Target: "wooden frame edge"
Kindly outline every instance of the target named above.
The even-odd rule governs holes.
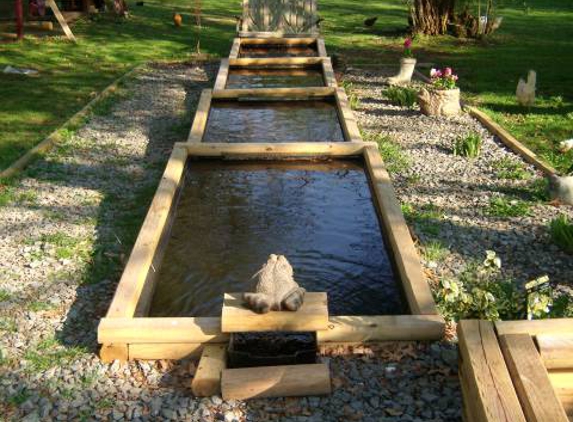
[[[234,37],[232,46],[229,55],[229,59],[235,59],[239,57],[240,51],[241,42],[240,38],[235,38]]]
[[[499,321],[495,322],[495,326],[498,336],[510,334],[528,334],[533,337],[539,334],[550,334],[554,335],[565,334],[569,335],[573,334],[573,318],[556,318],[552,319],[532,320]]]
[[[206,89],[202,91],[202,92],[193,121],[189,135],[187,141],[189,143],[198,143],[202,142],[207,123],[208,118],[211,106],[211,103],[213,95],[213,90]]]
[[[357,121],[350,107],[348,99],[343,88],[335,88],[335,97],[339,114],[339,119],[345,135],[348,141],[357,142],[363,141],[361,136]]]

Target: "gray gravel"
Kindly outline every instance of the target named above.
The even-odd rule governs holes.
[[[457,352],[454,343],[419,344],[415,343],[387,344],[372,348],[325,351],[321,359],[330,364],[334,390],[332,396],[259,400],[245,402],[193,397],[189,388],[197,363],[186,360],[176,362],[158,361],[103,364],[97,357],[96,329],[99,319],[105,314],[120,274],[105,277],[85,273],[95,253],[123,265],[127,252],[120,222],[131,213],[142,216],[148,204],[138,206],[142,193],[155,188],[173,142],[183,140],[190,125],[190,110],[194,108],[202,88],[212,86],[215,66],[156,66],[139,73],[130,87],[131,96],[117,103],[108,114],[94,118],[55,151],[33,165],[15,189],[16,201],[0,209],[0,420],[29,421],[103,420],[116,421],[267,421],[460,421],[461,399],[457,377]],[[535,205],[532,217],[505,220],[483,217],[476,209],[508,183],[494,179],[490,163],[499,156],[512,155],[488,136],[483,157],[472,164],[453,156],[447,151],[455,134],[482,127],[466,116],[447,121],[422,117],[419,113],[389,106],[380,95],[384,80],[378,74],[367,80],[362,72],[349,75],[360,85],[363,108],[358,114],[362,126],[367,130],[389,133],[402,144],[415,164],[403,173],[394,176],[400,200],[418,205],[433,203],[443,208],[445,215],[439,237],[451,244],[451,253],[437,271],[455,272],[465,261],[488,248],[498,250],[508,271],[526,278],[546,270],[554,277],[572,278],[571,262],[550,245],[543,225],[559,211],[545,205]],[[419,175],[418,184],[408,182]],[[94,282],[82,283],[87,277]]]

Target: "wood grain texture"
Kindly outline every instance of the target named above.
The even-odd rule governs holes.
[[[386,341],[427,340],[439,340],[443,338],[445,327],[445,320],[439,315],[400,315],[396,316],[330,316],[327,330],[317,332],[317,339],[319,343],[336,343],[351,342],[362,343]]]
[[[498,335],[527,333],[532,336],[536,336],[541,334],[552,335],[573,335],[573,318],[556,318],[554,319],[533,320],[499,321],[495,323],[496,330]]]
[[[331,387],[329,370],[327,364],[308,364],[304,365],[282,366],[230,369],[224,370],[222,376],[222,395],[224,400],[242,400],[265,397],[311,396],[331,394]]]
[[[527,334],[508,334],[499,337],[501,347],[516,390],[528,422],[568,422],[568,418],[563,407],[552,386],[548,375],[531,336]]]
[[[355,156],[362,155],[365,147],[369,143],[331,142],[333,143],[303,142],[295,143],[238,143],[234,144],[226,143],[202,143],[194,144],[184,143],[178,144],[186,147],[190,156],[199,157],[213,157],[236,158],[258,157],[263,156],[267,158],[272,157],[336,157]]]
[[[107,315],[108,318],[125,317],[129,318],[134,316],[140,296],[142,292],[164,229],[169,216],[174,197],[182,177],[187,157],[187,148],[175,145],[161,180],[134,246],[115,293]]]
[[[229,59],[222,59],[216,79],[214,86],[214,90],[218,90],[225,89],[229,75],[230,67]]]
[[[496,337],[493,324],[487,321],[463,320],[458,325],[459,351],[468,395],[464,396],[464,405],[473,410],[473,416],[476,422],[526,422],[525,418]]]
[[[206,89],[208,90],[203,90],[199,101],[193,122],[187,141],[189,143],[198,143],[202,142],[203,137],[205,129],[207,124],[213,91]]]
[[[113,344],[109,343],[107,344],[103,344],[100,349],[99,356],[102,362],[106,363],[110,363],[117,360],[124,362],[129,360],[128,346],[127,344],[117,343]]]
[[[74,42],[78,42],[77,41],[73,33],[69,27],[65,19],[61,13],[57,5],[54,0],[46,0],[46,5],[51,8],[53,13],[68,39]]]
[[[278,45],[301,46],[311,46],[316,45],[318,39],[315,37],[284,37],[246,38],[240,38],[241,45]]]
[[[221,319],[216,317],[185,317],[123,318],[114,317],[101,319],[98,329],[98,342],[102,344],[111,343],[205,343],[219,343],[228,341],[229,336],[221,333]]]
[[[234,89],[228,89],[215,91],[211,94],[213,99],[238,99],[244,97],[252,97],[275,98],[283,99],[294,98],[322,98],[334,96],[336,92],[332,87],[306,87],[304,88],[256,88]]]
[[[295,312],[285,311],[274,311],[264,314],[257,314],[243,305],[242,293],[225,293],[221,322],[222,333],[251,332],[288,331],[309,332],[327,329],[328,321],[327,294],[322,292],[317,293],[309,292],[305,294],[303,306]]]
[[[378,212],[380,216],[386,237],[390,244],[391,250],[410,309],[411,313],[417,315],[437,315],[438,311],[429,286],[424,276],[419,256],[416,250],[388,173],[376,146],[368,145],[364,151],[365,162],[372,183]]]
[[[197,369],[192,381],[191,386],[194,395],[198,397],[205,397],[221,394],[221,380],[222,372],[226,367],[226,355],[227,345],[206,345],[203,350]]]
[[[229,59],[235,59],[239,57],[240,52],[240,48],[241,42],[240,38],[235,38],[233,41],[233,42],[229,56]]]
[[[350,107],[348,99],[343,88],[335,88],[336,93],[335,97],[338,108],[338,113],[340,121],[346,140],[346,141],[357,142],[363,141],[355,116]]]
[[[560,335],[540,334],[536,336],[536,340],[541,358],[544,364],[547,369],[571,369],[573,372],[573,334],[565,335]]]
[[[129,360],[158,360],[162,359],[169,360],[194,359],[198,359],[200,356],[204,346],[202,343],[134,343],[129,345]]]
[[[274,58],[247,58],[229,59],[229,64],[234,67],[251,66],[280,66],[303,65],[317,65],[322,63],[324,59],[317,57],[278,57]]]

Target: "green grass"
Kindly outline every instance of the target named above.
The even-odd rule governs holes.
[[[106,18],[91,22],[87,20],[76,23],[72,28],[80,43],[74,45],[58,37],[38,39],[30,37],[20,44],[0,44],[0,68],[8,65],[37,68],[41,74],[37,78],[0,74],[0,98],[8,100],[0,102],[0,169],[4,168],[69,118],[99,92],[119,76],[140,63],[150,60],[179,60],[189,58],[196,48],[198,33],[192,22],[193,2],[148,0],[142,8],[129,1],[132,18],[124,22]],[[450,36],[434,37],[418,36],[414,42],[413,51],[419,62],[431,62],[440,67],[451,65],[460,77],[459,85],[467,101],[478,106],[528,146],[563,172],[573,164],[573,154],[564,155],[557,152],[558,143],[570,137],[573,130],[573,86],[567,72],[573,65],[573,3],[569,0],[528,0],[526,4],[516,0],[506,0],[498,9],[504,20],[500,30],[484,41],[458,39]],[[336,53],[351,65],[397,65],[408,19],[403,0],[376,0],[365,2],[346,0],[319,0],[319,13],[325,20],[321,26],[329,54]],[[236,0],[203,1],[203,29],[201,33],[202,52],[220,56],[227,56],[235,31],[234,15],[240,14],[240,2]],[[538,72],[537,104],[530,108],[518,106],[515,100],[515,88],[520,77],[525,77],[529,68]],[[170,19],[174,9],[183,14],[184,27],[175,29]],[[365,28],[361,22],[367,16],[379,16],[374,28]],[[0,205],[4,200],[5,192],[0,191]]]
[[[531,178],[532,174],[525,169],[525,165],[521,162],[510,158],[505,157],[494,162],[493,166],[496,170],[496,176],[501,179],[514,180],[526,180]]]
[[[550,233],[554,243],[558,245],[561,249],[570,254],[573,254],[573,221],[570,221],[565,215],[561,215],[550,222]]]
[[[450,252],[448,248],[440,241],[434,240],[425,244],[423,250],[424,259],[427,261],[439,262],[445,259]]]
[[[412,88],[392,86],[384,91],[384,95],[392,104],[403,107],[412,108],[417,102],[417,98],[418,94],[416,90]]]
[[[503,196],[501,197],[496,197],[491,199],[489,205],[485,211],[488,215],[496,217],[518,217],[527,216],[531,214],[530,207],[531,207],[530,203],[516,199]]]
[[[384,161],[387,171],[392,174],[399,173],[408,169],[411,164],[409,157],[405,155],[401,146],[395,142],[390,137],[380,134],[374,136],[368,135],[363,138],[367,141],[373,141],[377,143],[381,155]]]
[[[44,371],[52,367],[60,365],[69,360],[75,359],[85,353],[84,349],[77,347],[68,347],[62,346],[55,338],[48,338],[37,344],[35,348],[28,349],[24,355],[24,359],[28,362],[28,370],[35,371]]]
[[[481,151],[482,143],[483,142],[481,136],[477,133],[471,133],[463,137],[456,138],[454,145],[453,150],[454,155],[461,156],[469,158],[476,158],[480,155]]]

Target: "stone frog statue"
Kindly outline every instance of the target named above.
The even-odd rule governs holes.
[[[277,311],[281,310],[296,311],[302,306],[306,290],[299,286],[293,278],[293,269],[285,256],[279,255],[271,254],[266,262],[261,269],[252,277],[257,279],[255,293],[244,293],[243,298],[247,306],[254,311],[261,314],[266,313],[272,310]]]

